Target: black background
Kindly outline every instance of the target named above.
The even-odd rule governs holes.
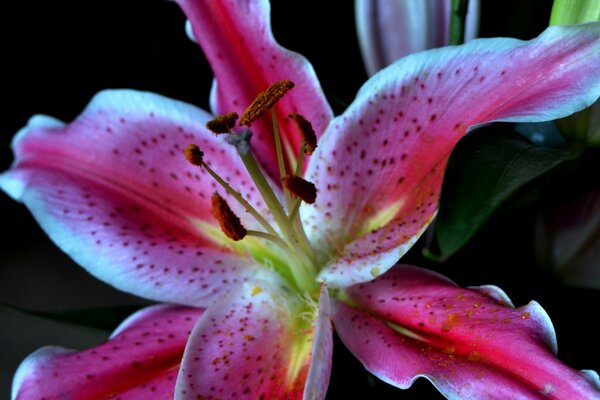
[[[11,164],[10,140],[32,114],[43,113],[67,121],[72,120],[99,89],[124,87],[152,91],[206,108],[212,75],[201,51],[185,37],[183,28],[185,19],[175,3],[162,0],[106,0],[99,2],[4,2],[0,13],[2,120],[0,127],[0,171]],[[597,291],[570,288],[563,285],[550,274],[536,266],[532,253],[533,215],[525,209],[505,218],[492,220],[465,249],[443,265],[432,264],[421,257],[417,246],[405,259],[439,270],[462,285],[496,284],[504,289],[518,306],[534,299],[541,303],[554,321],[559,343],[559,358],[575,368],[598,368],[597,334],[594,329],[600,297]],[[63,309],[114,304],[139,304],[138,300],[118,293],[91,278],[50,244],[24,207],[0,194],[0,217],[2,232],[0,259],[0,302],[41,310]],[[349,102],[366,78],[356,41],[352,1],[334,2],[338,8],[325,8],[324,1],[289,2],[273,1],[272,16],[274,35],[282,45],[305,55],[313,64],[324,88],[338,115]],[[43,344],[59,344],[72,347],[92,345],[103,337],[95,333],[79,341],[24,317],[1,319],[0,398],[6,395],[10,378],[20,358]],[[332,378],[328,398],[358,397],[408,399],[441,397],[427,382],[420,382],[409,391],[400,391],[370,377],[340,342],[336,341]],[[480,36],[534,37],[543,30],[549,18],[550,1],[484,2]]]

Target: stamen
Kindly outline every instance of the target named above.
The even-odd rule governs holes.
[[[292,89],[296,85],[291,81],[287,80],[283,80],[275,83],[259,94],[243,113],[240,120],[240,125],[244,125],[250,127],[256,120],[262,116],[262,114],[271,108],[284,96],[286,92]]]
[[[184,154],[187,160],[192,164],[196,166],[202,166],[203,162],[203,153],[197,145],[193,144],[189,144],[184,150]]]
[[[298,176],[293,175],[289,175],[281,179],[283,187],[287,189],[291,193],[305,202],[309,204],[313,204],[315,202],[317,194],[315,185],[313,183],[309,182]]]
[[[194,165],[203,168],[232,196],[271,234],[276,234],[276,232],[261,214],[244,199],[240,193],[235,190],[208,165],[203,159],[203,153],[196,144],[190,144],[185,148],[184,153],[189,162]],[[244,135],[243,134],[228,135],[227,139]]]
[[[215,134],[230,133],[232,128],[235,126],[235,123],[238,118],[238,114],[234,112],[229,112],[229,113],[217,116],[217,117],[206,123],[206,127],[210,130]]]
[[[293,206],[288,218],[289,218],[290,222],[294,222],[296,217],[299,210],[299,208],[302,202],[301,199],[297,199],[294,205]]]
[[[279,171],[280,173],[280,177],[283,178],[286,174],[285,162],[284,161],[280,134],[275,111],[271,108],[271,114],[273,126],[273,132],[275,145]]]
[[[311,123],[307,119],[301,115],[296,113],[291,113],[289,116],[296,124],[300,133],[302,140],[305,145],[304,150],[304,154],[308,155],[312,155],[317,146],[317,138]]]
[[[302,237],[297,238],[293,228],[290,224],[288,218],[273,191],[262,172],[251,152],[247,154],[240,154],[242,160],[246,168],[253,180],[263,199],[269,208],[283,235],[286,242],[300,260],[302,265],[307,270],[301,271],[302,268],[292,268],[292,271],[298,282],[302,282],[303,287],[308,287],[315,284],[314,277],[316,270],[314,263],[310,257],[311,253],[307,244],[302,241]],[[309,279],[302,277],[305,273],[313,277]],[[228,138],[234,136],[229,134]],[[304,249],[299,249],[300,245]]]
[[[212,206],[212,214],[218,221],[224,234],[231,239],[235,241],[238,241],[246,237],[247,231],[241,223],[240,219],[235,215],[227,203],[218,193],[214,193],[211,198]]]
[[[276,152],[280,177],[281,179],[287,175],[286,170],[285,163],[283,155],[281,140],[279,129],[277,122],[276,113],[274,109],[271,109],[271,114],[273,126],[273,132]],[[292,200],[289,192],[285,192],[284,195],[286,204],[289,210],[292,205]]]
[[[265,232],[253,230],[248,230],[247,232],[247,236],[252,236],[271,241],[277,245],[285,251],[289,251],[290,249],[289,247],[279,236],[270,234]]]

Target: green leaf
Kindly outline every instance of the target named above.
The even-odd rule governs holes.
[[[538,178],[564,162],[575,159],[575,155],[565,150],[549,148],[536,145],[510,130],[509,125],[503,124],[480,129],[469,134],[459,141],[450,158],[446,169],[435,228],[436,249],[429,249],[425,255],[430,258],[446,259],[466,244],[489,218],[514,195]]]
[[[112,332],[121,322],[133,313],[140,309],[143,306],[125,306],[107,307],[61,311],[34,311],[7,304],[0,304],[0,308],[10,312],[36,317],[44,318],[81,327],[94,329],[108,332]]]
[[[600,0],[555,0],[553,6],[550,21],[550,25],[564,25],[584,23],[600,20]]]

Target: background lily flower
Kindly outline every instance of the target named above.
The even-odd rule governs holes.
[[[536,219],[535,242],[536,255],[539,259],[541,264],[551,269],[567,283],[576,286],[600,289],[600,241],[599,237],[600,225],[600,189],[582,191],[573,190],[565,193],[563,198],[545,205],[539,212]]]
[[[425,50],[444,46],[449,44],[449,32],[451,9],[451,0],[430,0],[422,1],[400,0],[355,0],[355,14],[358,39],[367,72],[370,76],[397,60],[407,55]],[[479,23],[479,0],[470,0],[465,23],[465,42],[476,37]]]
[[[299,222],[309,239],[303,244],[298,226],[282,224],[275,200],[284,198],[278,185],[257,181],[256,173],[230,144],[203,128],[210,115],[194,107],[156,95],[130,91],[105,92],[97,96],[80,117],[68,126],[46,117],[36,117],[15,139],[16,164],[0,178],[2,189],[27,204],[51,237],[77,261],[98,277],[123,290],[157,300],[207,308],[188,341],[176,387],[176,398],[236,395],[249,398],[264,397],[324,398],[331,361],[330,301],[334,302],[333,317],[342,337],[352,338],[364,325],[344,324],[345,310],[380,312],[350,286],[383,275],[414,242],[434,215],[444,165],[455,141],[472,125],[493,120],[531,121],[556,118],[583,108],[598,97],[600,76],[593,66],[598,60],[600,27],[593,25],[576,28],[553,28],[531,43],[505,39],[478,41],[459,48],[443,49],[406,58],[367,82],[347,111],[329,124],[325,133],[314,124],[317,135],[322,137],[303,175],[318,187],[316,205],[301,205]],[[212,65],[225,100],[212,102],[217,112],[242,111],[250,91],[244,79],[272,82],[289,71],[297,85],[275,109],[291,104],[291,111],[327,116],[329,111],[307,60],[276,45],[270,33],[267,1],[226,3],[180,1]],[[188,164],[180,153],[189,142],[200,145],[207,163],[220,177],[240,191],[253,208],[260,211],[288,247],[283,250],[250,236],[234,247],[223,237],[209,212],[211,194],[216,191],[226,200],[248,229],[261,228],[203,169]],[[510,392],[550,390],[560,393],[595,393],[594,373],[577,374],[542,351],[536,351],[549,367],[527,381],[518,370],[503,376],[489,375],[494,384]],[[430,326],[384,313],[380,316],[399,339],[394,348],[402,352],[404,336],[440,347],[426,332],[441,329],[434,320]],[[405,375],[431,375],[448,397],[461,391],[463,380],[442,376],[432,363],[424,370],[393,372],[398,386],[407,387]],[[448,337],[462,358],[475,356],[461,347],[480,333],[463,325],[467,319],[440,313],[451,324],[441,332],[461,332],[460,338]],[[511,349],[505,345],[483,349],[482,363],[496,365]],[[291,124],[281,132],[285,148],[300,147]],[[236,68],[237,85],[222,89],[231,75],[220,75],[220,66]],[[425,278],[410,286],[435,297],[436,287]],[[262,166],[278,158],[271,145],[268,154],[253,148]],[[259,143],[269,143],[266,118],[254,131]],[[403,360],[395,359],[375,370],[388,381],[385,369]],[[560,382],[555,371],[568,371],[569,383]],[[462,362],[457,369],[466,375],[473,364]],[[409,282],[412,268],[397,268]],[[276,164],[267,170],[269,177],[278,176]],[[417,296],[417,306],[427,307],[427,299]],[[380,279],[394,281],[395,270]],[[379,336],[374,343],[386,343],[387,337]],[[213,22],[227,21],[227,30]],[[546,323],[533,326],[532,331],[547,327]],[[257,195],[271,189],[273,197]],[[539,385],[550,378],[550,387]],[[488,90],[486,98],[475,96]],[[398,297],[407,289],[397,288]]]

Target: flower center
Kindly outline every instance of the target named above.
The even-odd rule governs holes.
[[[224,234],[230,239],[237,242],[249,237],[259,238],[275,245],[276,250],[273,256],[258,257],[249,249],[254,258],[266,265],[278,264],[280,273],[298,292],[317,298],[319,285],[315,279],[320,268],[315,251],[307,238],[299,216],[299,209],[302,202],[309,204],[315,203],[317,193],[314,185],[300,177],[305,154],[312,154],[316,146],[316,136],[310,123],[298,113],[291,114],[290,118],[295,122],[302,139],[301,149],[295,161],[294,171],[287,172],[278,125],[273,107],[294,85],[291,81],[279,81],[272,85],[259,95],[246,110],[240,120],[240,124],[248,127],[270,109],[273,122],[273,135],[284,199],[280,201],[259,166],[251,150],[250,141],[252,133],[249,127],[238,133],[231,132],[239,115],[235,113],[229,113],[219,116],[208,123],[206,127],[216,134],[225,134],[227,142],[235,147],[245,167],[273,217],[274,226],[250,204],[244,198],[239,191],[232,187],[213,170],[204,160],[204,154],[197,145],[191,144],[185,149],[184,153],[189,162],[206,170],[259,224],[264,230],[247,230],[222,197],[215,192],[212,199],[212,211]]]

